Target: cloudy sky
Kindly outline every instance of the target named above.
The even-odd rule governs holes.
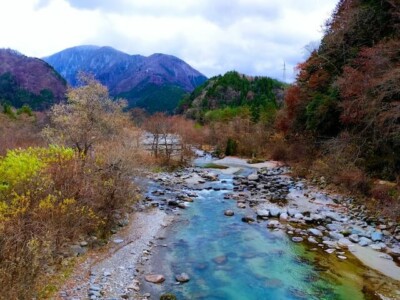
[[[290,82],[293,78],[293,67],[306,56],[304,47],[311,42],[319,40],[322,34],[322,26],[339,0],[0,0],[0,48],[13,48],[28,56],[43,57],[73,46],[87,44],[111,46],[122,51],[132,54],[150,55],[157,52],[175,55],[184,60],[209,77],[231,70],[235,70],[250,75],[266,75],[282,80],[284,61],[286,65],[286,79]]]

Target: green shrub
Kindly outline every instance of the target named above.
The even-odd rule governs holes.
[[[29,105],[25,105],[27,104],[24,105],[20,108],[17,110],[17,114],[19,115],[24,113],[28,115],[28,116],[32,116],[33,115],[32,110]]]
[[[225,155],[229,156],[232,155],[236,155],[237,153],[237,147],[238,147],[237,143],[234,139],[230,138],[228,138],[225,153]]]

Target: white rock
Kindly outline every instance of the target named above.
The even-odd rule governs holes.
[[[308,232],[315,236],[317,236],[322,237],[323,235],[323,233],[319,230],[315,228],[311,228],[307,230]]]
[[[314,237],[310,236],[308,238],[308,242],[315,244],[318,244],[318,240],[317,242],[316,239]]]
[[[265,209],[258,209],[256,212],[257,216],[260,217],[268,217],[269,215],[269,210]]]
[[[268,220],[267,227],[270,228],[276,228],[280,226],[280,222],[276,220],[270,220],[269,222]]]
[[[270,211],[270,216],[273,217],[278,217],[280,215],[281,211],[279,208],[271,208]]]
[[[348,249],[349,247],[353,246],[353,244],[349,239],[345,238],[340,238],[338,242],[338,246],[344,249]]]
[[[305,217],[300,213],[296,213],[294,216],[294,218],[298,219],[302,219]]]
[[[340,233],[336,232],[329,232],[329,236],[333,239],[335,240],[339,240],[345,237],[344,236],[344,235]]]
[[[280,220],[283,221],[287,221],[289,217],[287,213],[285,212],[283,213],[281,213],[279,217]]]
[[[256,174],[251,174],[246,178],[250,181],[257,181],[259,178],[260,177]]]

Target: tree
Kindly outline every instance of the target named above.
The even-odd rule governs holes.
[[[125,105],[124,101],[113,101],[109,96],[107,88],[102,85],[92,77],[87,75],[81,75],[80,79],[82,84],[80,87],[69,89],[67,95],[67,103],[54,105],[50,112],[51,126],[47,127],[44,132],[51,142],[65,144],[76,148],[80,154],[87,155],[94,145],[100,141],[108,139],[119,130],[121,118],[122,110]]]

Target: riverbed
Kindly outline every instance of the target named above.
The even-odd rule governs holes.
[[[153,253],[147,265],[144,273],[163,274],[166,280],[161,284],[151,284],[142,280],[141,293],[151,293],[151,299],[158,299],[161,294],[168,292],[176,295],[178,299],[355,299],[400,299],[399,282],[363,265],[350,251],[340,250],[338,255],[330,255],[322,248],[310,243],[295,243],[283,228],[267,228],[267,221],[258,219],[253,222],[243,222],[242,218],[255,212],[251,207],[238,208],[235,201],[228,197],[234,190],[234,175],[246,176],[255,171],[253,167],[236,165],[235,175],[231,172],[212,170],[213,174],[217,175],[217,179],[207,182],[200,181],[198,185],[188,179],[180,188],[180,194],[195,194],[193,201],[185,203],[185,209],[172,208],[175,220],[172,225],[159,234]],[[177,283],[175,276],[184,272],[190,276],[188,283]],[[149,191],[149,195],[157,189],[168,189],[168,184],[159,187],[155,182]],[[232,210],[235,214],[230,217],[224,215],[225,210]],[[169,211],[169,204],[161,208]]]

